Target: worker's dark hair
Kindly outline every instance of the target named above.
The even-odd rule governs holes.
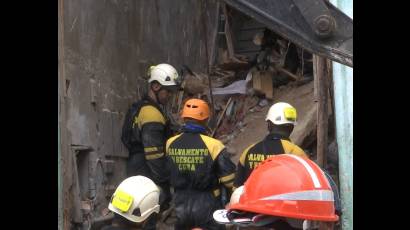
[[[157,84],[162,85],[156,80],[151,81],[153,82],[149,82],[149,86],[150,88],[155,84]]]
[[[280,133],[286,136],[290,136],[294,128],[294,125],[292,124],[287,124],[277,125],[273,124],[269,119],[267,122],[268,123],[268,127],[269,133]]]
[[[198,120],[191,118],[183,118],[184,120],[184,122],[189,122],[199,124],[205,127],[206,129],[207,127],[207,123],[209,118],[206,119],[201,121],[199,120]]]
[[[137,223],[130,221],[122,216],[116,213],[114,213],[114,216],[113,223],[115,223],[120,226],[127,227],[133,227],[138,226],[139,223]]]

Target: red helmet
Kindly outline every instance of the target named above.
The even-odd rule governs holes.
[[[268,158],[256,167],[244,185],[244,191],[240,198],[238,203],[234,204],[229,207],[229,212],[233,210],[237,210],[275,216],[309,220],[326,221],[336,221],[340,218],[335,214],[334,197],[332,189],[325,175],[318,165],[309,159],[289,154],[282,154]]]

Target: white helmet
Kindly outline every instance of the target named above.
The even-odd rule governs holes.
[[[244,187],[243,185],[235,189],[231,196],[230,201],[230,205],[234,204],[239,202],[240,197],[243,193],[244,191]]]
[[[287,103],[281,102],[279,102],[271,106],[269,110],[265,120],[268,121],[268,120],[277,125],[287,124],[291,124],[296,125],[297,115],[296,109],[291,105]]]
[[[151,66],[149,69],[148,74],[150,77],[148,80],[149,84],[153,81],[158,81],[161,85],[166,86],[174,86],[178,85],[178,80],[179,76],[177,70],[172,66],[168,64],[162,63],[164,64],[159,64],[155,66]]]
[[[160,205],[158,204],[160,191],[154,182],[148,178],[143,176],[133,176],[124,180],[117,188],[112,197],[108,207],[111,211],[116,213],[133,222],[141,222],[148,218],[153,212],[159,213]]]

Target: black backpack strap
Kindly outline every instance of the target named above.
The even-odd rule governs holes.
[[[135,149],[135,144],[139,142],[140,142],[141,138],[138,129],[134,129],[133,125],[134,123],[135,116],[137,116],[140,110],[146,103],[144,100],[140,100],[140,101],[133,103],[127,112],[126,116],[125,116],[123,125],[122,130],[121,140],[122,142],[127,148],[131,153],[134,147]]]

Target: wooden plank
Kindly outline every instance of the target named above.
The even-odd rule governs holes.
[[[181,108],[183,96],[184,94],[184,90],[180,91],[178,93],[178,105],[177,112],[178,114]],[[186,87],[185,86],[185,81],[183,81],[181,85],[182,88]]]
[[[269,71],[258,71],[253,74],[253,88],[257,91],[261,93],[264,93],[266,98],[271,99],[273,99],[273,83],[272,81],[273,73]]]
[[[224,114],[225,114],[228,107],[232,100],[232,97],[230,97],[228,101],[224,107],[224,108],[218,119],[215,127],[213,131],[212,132],[211,136],[212,138],[215,134],[216,130],[217,130],[219,125],[222,120],[223,116],[224,118]]]
[[[275,68],[283,73],[284,73],[288,76],[292,78],[294,80],[300,80],[301,78],[301,76],[296,75],[281,67],[275,67]]]
[[[220,3],[218,0],[216,3],[216,16],[214,19],[214,24],[213,28],[214,28],[211,35],[209,49],[209,58],[208,63],[209,61],[209,66],[211,66],[214,64],[216,57],[216,53],[217,45],[216,47],[218,35],[218,28],[220,13]]]
[[[328,134],[328,73],[327,69],[328,67],[327,63],[326,58],[321,57],[314,55],[314,64],[317,66],[314,69],[315,87],[317,87],[317,94],[318,98],[317,109],[318,107],[317,116],[317,162],[319,166],[324,167],[326,166],[326,157]]]
[[[227,45],[229,58],[232,59],[236,58],[235,57],[234,48],[232,38],[232,36],[229,23],[229,16],[227,11],[227,7],[226,4],[223,4],[223,11],[225,18],[225,34]]]

